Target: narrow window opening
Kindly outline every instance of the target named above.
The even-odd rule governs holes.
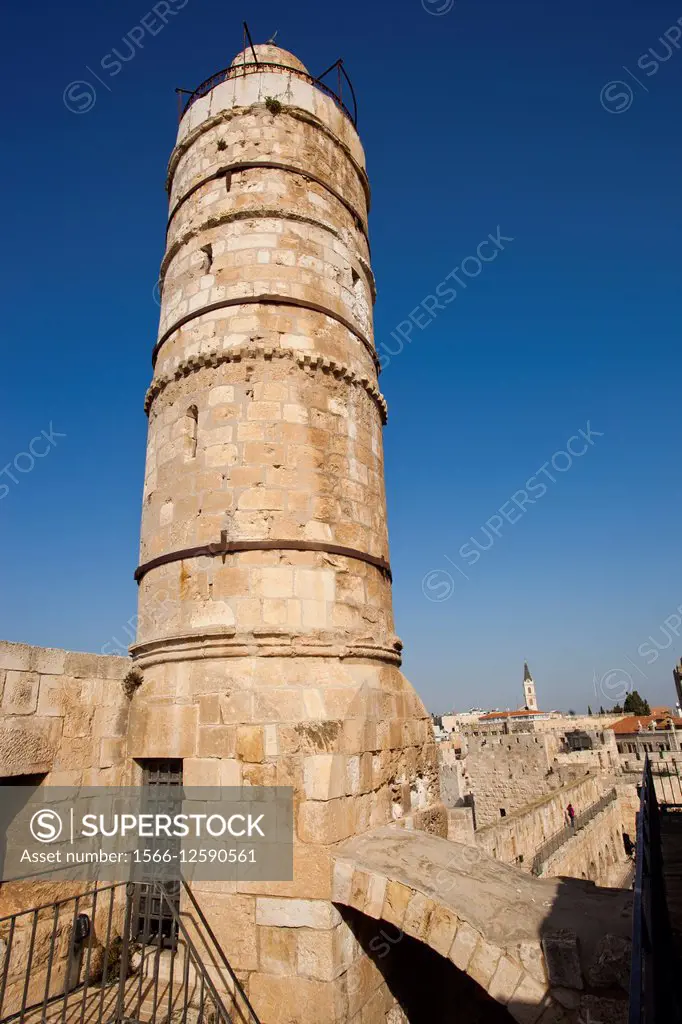
[[[207,264],[205,268],[206,271],[210,271],[213,261],[213,256],[212,245],[213,244],[209,243],[202,247],[202,252],[206,254],[207,260]]]
[[[351,274],[353,288],[359,282],[360,276],[354,268],[351,268]]]
[[[186,459],[195,459],[197,447],[198,427],[198,410],[196,406],[190,406],[186,413],[185,422],[185,441]]]
[[[506,809],[504,808],[500,808],[500,816],[502,817],[506,817]]]
[[[229,192],[231,191],[232,179],[232,172],[228,172],[225,176],[226,191]]]

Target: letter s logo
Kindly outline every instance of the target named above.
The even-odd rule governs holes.
[[[43,843],[47,843],[55,841],[61,834],[63,828],[63,824],[59,815],[55,810],[43,809],[35,813],[32,817],[30,823],[30,829],[31,833],[36,840]]]

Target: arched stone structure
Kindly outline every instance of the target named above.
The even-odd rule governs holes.
[[[602,889],[578,879],[535,879],[491,858],[478,849],[412,831],[389,826],[352,839],[341,847],[335,859],[333,901],[341,908],[350,908],[422,943],[449,960],[522,1024],[577,1024],[589,1012],[592,1020],[625,1021],[627,1013],[631,895],[627,891]],[[396,945],[388,936],[386,946]]]

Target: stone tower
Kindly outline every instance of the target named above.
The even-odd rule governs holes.
[[[160,275],[161,315],[146,406],[149,424],[141,535],[138,638],[131,651],[144,679],[131,706],[127,751],[133,765],[154,758],[181,759],[185,784],[287,785],[295,791],[294,879],[290,882],[211,885],[204,906],[263,1023],[296,1024],[385,1020],[359,1014],[379,983],[330,898],[333,850],[344,839],[385,823],[444,831],[430,718],[399,670],[401,645],[394,633],[386,522],[382,438],[387,408],[379,390],[372,322],[374,292],[367,232],[369,189],[362,146],[350,116],[290,52],[266,44],[240,53],[231,66],[198,89],[182,118],[168,170],[169,226]]]
[[[524,675],[523,679],[524,701],[524,706],[530,711],[537,711],[538,709],[535,684],[526,662],[524,662]]]

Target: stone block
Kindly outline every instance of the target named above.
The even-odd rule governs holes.
[[[467,923],[461,922],[458,928],[453,944],[449,953],[449,958],[460,970],[467,971],[468,966],[473,956],[479,937],[478,933]]]
[[[488,989],[489,995],[497,1002],[506,1005],[511,998],[521,978],[523,971],[520,965],[506,956],[502,956],[498,963]]]
[[[9,670],[22,671],[28,671],[32,666],[35,649],[28,645],[4,641],[0,641],[0,668]]]
[[[542,945],[548,977],[551,986],[576,989],[583,989],[582,971],[580,961],[578,938],[576,934],[567,929],[561,929],[543,936]]]
[[[545,966],[545,962],[540,942],[525,941],[518,944],[513,951],[513,957],[517,952],[523,968],[540,983],[545,984],[547,980],[547,974]]]
[[[275,1024],[318,1024],[329,1021],[342,1020],[343,1005],[339,1005],[340,990],[334,988],[334,984],[317,980],[291,976],[287,977],[265,974],[259,972],[251,975],[249,979],[249,995],[259,1019],[264,1022]]]
[[[297,929],[263,926],[258,928],[259,950],[259,970],[269,974],[289,976],[295,975],[297,968]],[[319,934],[313,931],[314,935]]]
[[[40,674],[55,675],[63,674],[67,652],[60,649],[36,647],[32,649],[32,668]]]
[[[607,934],[599,940],[591,963],[587,972],[587,980],[592,988],[609,988],[617,984],[625,993],[629,991],[630,972],[632,952],[632,946],[629,940],[611,934]]]
[[[467,974],[487,991],[489,987],[501,956],[500,948],[491,944],[481,937],[476,947],[467,968]]]
[[[298,928],[303,927],[323,930],[331,928],[340,922],[341,918],[338,912],[330,902],[322,900],[292,899],[273,897],[256,897],[256,924],[265,926],[289,928]]]
[[[216,758],[186,758],[183,763],[183,784],[190,787],[195,786],[221,786],[221,761]]]
[[[241,777],[242,763],[234,758],[220,758],[217,762],[220,767],[220,786],[240,786],[242,779]]]
[[[119,738],[102,738],[100,745],[100,753],[99,766],[101,769],[122,766],[124,759],[124,741]],[[51,779],[51,784],[56,785]]]
[[[421,940],[426,934],[436,903],[422,893],[415,891],[408,904],[405,914],[402,927],[408,935]]]
[[[200,710],[199,715],[199,722],[200,726],[209,725],[216,725],[221,723],[220,702],[220,697],[216,694],[203,694],[198,697],[198,701]]]
[[[251,896],[213,892],[202,897],[200,904],[209,922],[233,969],[238,970],[258,970],[257,931],[255,917],[255,898]]]
[[[258,763],[263,761],[265,755],[264,750],[264,731],[262,726],[240,726],[237,728],[236,747],[236,752],[238,759],[251,763]]]
[[[311,930],[304,928],[297,930],[297,975],[331,982],[343,969],[336,963],[334,938],[336,930]]]
[[[401,929],[410,898],[414,895],[414,891],[408,887],[389,879],[386,889],[383,909],[382,914],[383,919]]]
[[[299,805],[297,819],[297,835],[303,843],[320,843],[326,845],[340,841],[349,837],[354,833],[354,824],[352,800],[348,798],[326,801],[304,801]]]
[[[264,752],[266,757],[273,757],[277,756],[279,752],[278,735],[277,726],[274,724],[264,725]]]
[[[383,911],[386,890],[388,882],[385,876],[376,873],[372,873],[369,878],[366,897],[363,912],[366,915],[375,919],[380,919]]]
[[[37,706],[39,690],[39,677],[37,673],[12,670],[7,670],[3,695],[2,711],[5,716],[16,715],[21,716],[35,713]]]
[[[367,895],[370,877],[369,873],[357,867],[354,872],[351,886],[350,905],[361,911],[364,911]]]
[[[81,683],[61,674],[56,675],[41,675],[40,678],[37,711],[38,715],[51,717],[62,716],[68,713],[77,706],[81,695]],[[84,702],[88,700],[89,694],[85,693],[83,697]]]
[[[354,866],[352,862],[337,859],[334,864],[333,872],[332,893],[333,901],[346,905],[350,903]]]
[[[546,986],[542,985],[528,974],[524,973],[519,983],[507,1005],[507,1009],[519,1024],[535,1024],[548,1006],[549,999]]]
[[[457,916],[446,907],[436,905],[430,916],[427,928],[425,940],[430,947],[443,956],[447,957],[452,946],[459,922]]]
[[[128,756],[135,758],[187,758],[195,756],[197,752],[198,717],[199,711],[198,705],[148,705],[134,699],[131,706],[128,736]]]
[[[345,756],[340,754],[320,754],[306,757],[303,762],[304,774],[304,788],[306,798],[312,800],[328,800],[346,796]]]
[[[212,725],[199,728],[198,733],[197,753],[202,757],[211,758],[229,758],[234,757],[236,751],[237,735],[236,727],[231,725]]]
[[[57,718],[39,719],[28,717],[6,719],[0,723],[0,774],[8,776],[46,772],[50,771],[56,761],[62,729],[62,720]]]

